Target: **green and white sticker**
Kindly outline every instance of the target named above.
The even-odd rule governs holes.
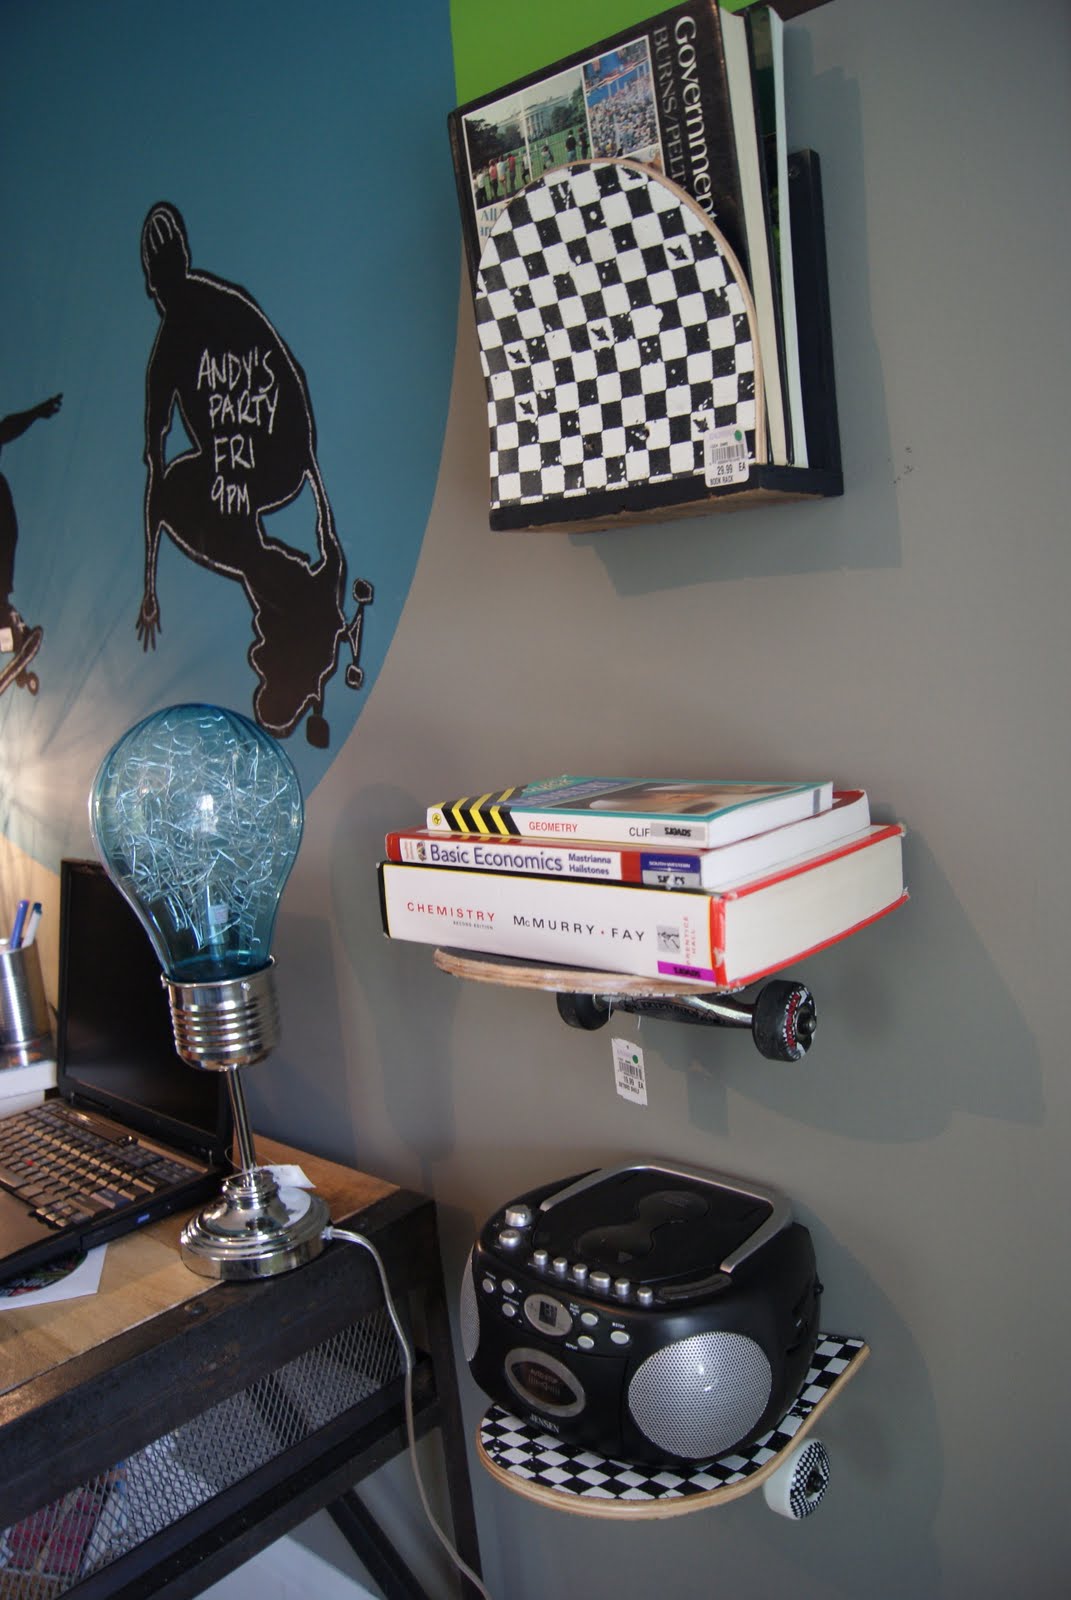
[[[704,471],[706,487],[714,488],[747,481],[750,467],[746,435],[743,429],[737,426],[729,426],[712,430],[703,440]]]

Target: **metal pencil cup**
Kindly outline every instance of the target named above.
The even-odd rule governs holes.
[[[49,1010],[44,989],[37,942],[15,949],[0,949],[0,1068],[24,1065],[52,1056],[53,1048]]]

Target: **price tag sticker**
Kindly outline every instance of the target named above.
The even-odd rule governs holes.
[[[713,430],[703,438],[704,473],[706,486],[713,488],[748,481],[750,466],[747,441],[744,430],[734,425]]]
[[[620,1037],[611,1039],[616,1089],[620,1096],[639,1105],[647,1106],[647,1095],[643,1051],[634,1041]]]

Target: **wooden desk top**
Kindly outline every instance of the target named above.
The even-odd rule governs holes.
[[[182,1262],[179,1252],[179,1233],[191,1213],[185,1213],[133,1232],[108,1245],[100,1286],[96,1294],[36,1307],[0,1311],[0,1395],[142,1323],[217,1286],[215,1280],[199,1276]],[[334,1221],[361,1211],[397,1189],[393,1184],[259,1136],[256,1141],[258,1156],[266,1163],[297,1163],[327,1203]]]

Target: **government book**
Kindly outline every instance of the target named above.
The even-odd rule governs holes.
[[[619,843],[651,842],[708,846],[724,845],[830,809],[834,797],[832,780],[665,780],[563,776],[493,792],[471,795],[430,806],[425,825],[431,832],[490,837],[575,839]]]
[[[870,821],[868,798],[863,790],[835,790],[830,809],[732,843],[714,847],[685,847],[601,844],[590,840],[517,839],[498,836],[453,834],[448,837],[426,828],[391,830],[384,839],[387,858],[393,862],[484,871],[629,883],[667,889],[720,889],[803,855],[827,847],[867,827]]]
[[[904,902],[901,825],[873,825],[835,847],[719,892],[661,890],[630,885],[382,862],[378,867],[384,932],[391,938],[553,964],[700,983],[725,991],[741,988],[856,933]]]
[[[681,187],[721,230],[747,276],[749,255],[722,32],[722,12],[714,0],[685,0],[647,19],[454,109],[447,118],[468,268],[474,286],[483,249],[500,214],[513,195],[554,168],[579,160],[625,158],[652,166]]]

